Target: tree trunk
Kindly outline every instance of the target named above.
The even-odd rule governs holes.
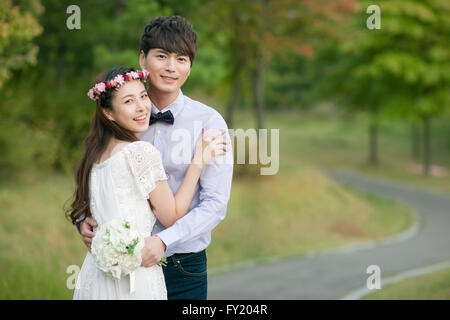
[[[268,20],[267,18],[270,13],[270,6],[268,0],[262,0],[262,9],[259,16],[260,24],[257,37],[259,43],[255,52],[255,56],[256,62],[254,66],[255,69],[252,76],[253,97],[255,108],[258,129],[264,129],[264,117],[263,113],[264,105],[264,78],[266,58],[265,53],[264,44],[264,38],[263,36],[265,31],[268,30]]]
[[[418,127],[416,123],[415,123],[411,126],[412,150],[411,148],[412,155],[412,159],[417,161],[418,160],[420,159],[420,132]]]
[[[57,51],[57,69],[58,75],[64,75],[64,71],[66,63],[64,59],[67,51],[67,47],[65,41],[65,39],[60,38],[59,41]],[[55,83],[57,84],[55,85],[62,85],[63,81],[59,81]]]
[[[264,128],[263,114],[264,104],[264,71],[265,63],[262,54],[258,58],[257,62],[256,69],[253,74],[252,85],[253,98],[255,106],[255,110],[258,130]]]
[[[423,168],[423,172],[425,175],[429,175],[431,154],[430,142],[431,134],[431,129],[430,116],[426,114],[423,118],[424,141]]]
[[[378,162],[378,124],[374,121],[372,121],[369,128],[369,163],[372,164],[377,164]]]
[[[233,128],[233,117],[234,111],[238,105],[240,100],[241,86],[241,74],[240,76],[242,64],[239,60],[237,61],[236,61],[233,69],[232,80],[233,84],[232,85],[232,89],[230,101],[227,107],[226,114],[226,121],[229,128]]]

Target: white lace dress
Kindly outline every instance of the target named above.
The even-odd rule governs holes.
[[[116,218],[124,218],[134,221],[142,238],[150,235],[156,220],[147,200],[148,195],[155,187],[155,181],[167,179],[162,163],[160,152],[150,143],[138,140],[127,145],[121,150],[100,164],[94,164],[90,177],[90,207],[93,217],[100,225]],[[140,267],[135,271],[134,293],[130,294],[130,280],[128,275],[118,281],[105,274],[95,266],[93,256],[88,251],[77,280],[73,299],[167,299],[167,294],[163,272],[161,267],[157,265],[148,268]]]

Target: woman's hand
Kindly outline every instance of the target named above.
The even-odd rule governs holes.
[[[206,137],[205,129],[203,127],[201,136],[196,143],[193,161],[194,164],[198,165],[202,168],[207,164],[211,162],[215,157],[225,154],[230,148],[226,146],[229,142],[222,137],[218,138],[220,136],[226,133],[226,130],[220,130],[216,131],[210,136]]]

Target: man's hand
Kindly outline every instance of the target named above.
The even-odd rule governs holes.
[[[91,246],[92,240],[95,235],[94,231],[93,233],[93,228],[98,226],[97,222],[91,217],[87,217],[80,225],[80,229],[82,238],[82,240],[91,252]]]
[[[144,239],[145,243],[144,248],[141,250],[142,260],[141,266],[145,267],[149,267],[156,264],[161,260],[164,255],[165,245],[161,239],[157,236],[151,236]]]

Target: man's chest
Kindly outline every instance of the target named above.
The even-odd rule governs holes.
[[[167,174],[173,177],[183,177],[192,160],[196,139],[201,135],[201,128],[197,129],[194,127],[189,125],[179,126],[171,126],[157,123],[152,125],[141,137],[142,140],[152,143],[154,147],[160,151],[164,168]]]

